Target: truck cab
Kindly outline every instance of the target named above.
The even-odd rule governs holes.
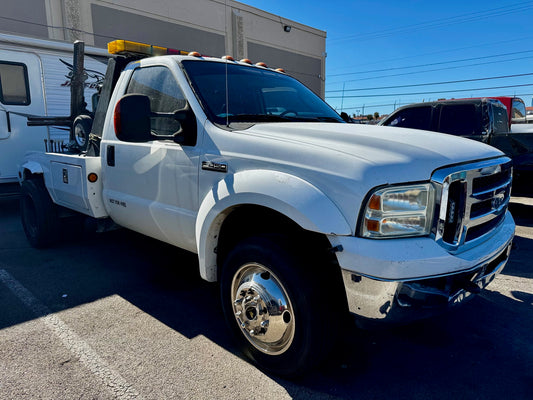
[[[329,353],[350,313],[374,322],[397,323],[430,316],[461,304],[488,285],[506,265],[514,232],[514,221],[507,209],[512,179],[511,160],[498,150],[484,144],[448,135],[433,137],[413,129],[392,129],[347,124],[335,111],[301,83],[282,72],[247,60],[219,59],[122,41],[109,47],[130,54],[142,50],[168,55],[131,60],[111,60],[93,125],[92,144],[84,155],[30,153],[21,167],[23,226],[31,244],[38,247],[48,245],[65,211],[83,214],[103,223],[107,221],[196,253],[202,279],[220,284],[221,305],[228,324],[244,354],[263,368],[285,376],[295,376],[318,364]]]

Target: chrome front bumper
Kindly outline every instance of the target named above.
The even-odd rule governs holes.
[[[511,247],[510,240],[506,247],[496,255],[473,268],[448,275],[404,281],[378,279],[358,274],[352,271],[342,270],[342,274],[347,296],[349,310],[356,315],[365,319],[378,322],[403,323],[427,317],[444,312],[470,298],[488,285],[505,266],[508,259]]]

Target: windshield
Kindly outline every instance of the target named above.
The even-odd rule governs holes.
[[[186,60],[182,62],[191,83],[210,120],[215,123],[223,125],[233,122],[247,122],[251,123],[264,122],[299,121],[332,122],[343,122],[340,116],[328,105],[310,90],[298,81],[286,75],[269,70],[228,63]],[[226,94],[226,67],[228,93]]]

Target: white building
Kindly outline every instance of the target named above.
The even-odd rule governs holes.
[[[248,58],[254,62],[264,61],[269,67],[284,68],[286,72],[300,80],[318,94],[324,97],[325,55],[326,32],[263,11],[232,0],[106,0],[2,0],[2,12],[0,16],[0,32],[72,42],[77,39],[83,40],[88,45],[103,47],[113,39],[124,39],[184,50],[196,50],[203,54],[214,56],[232,55],[236,59]]]

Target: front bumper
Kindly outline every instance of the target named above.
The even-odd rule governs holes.
[[[488,285],[505,266],[509,256],[514,234],[514,222],[509,214],[490,239],[479,245],[458,255],[447,253],[445,257],[441,252],[442,248],[428,237],[426,242],[415,239],[415,243],[424,243],[417,255],[409,252],[410,247],[398,246],[395,239],[367,242],[382,249],[371,256],[368,250],[358,246],[352,247],[345,237],[341,242],[343,251],[337,253],[340,264],[348,302],[349,310],[356,315],[373,321],[402,323],[435,315],[457,305],[470,298]],[[366,266],[359,268],[357,264],[343,265],[342,261],[364,260]],[[367,273],[372,267],[379,275]],[[363,239],[352,238],[359,246]],[[359,247],[358,255],[347,253],[355,251]],[[431,249],[435,250],[434,258],[430,257]],[[433,274],[426,271],[438,272]],[[425,270],[426,274],[420,274]]]

